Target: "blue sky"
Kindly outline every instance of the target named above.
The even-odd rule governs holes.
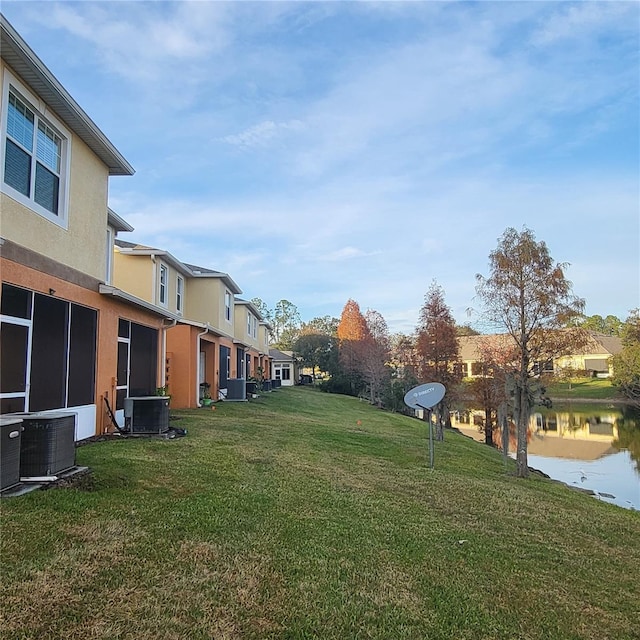
[[[338,317],[348,297],[383,314],[393,331],[412,332],[427,290],[434,279],[444,288],[446,300],[459,323],[479,323],[480,304],[475,298],[475,274],[488,274],[488,256],[506,227],[528,227],[547,243],[554,260],[570,263],[567,273],[576,294],[586,299],[588,314],[625,316],[640,303],[639,4],[634,2],[310,2],[2,2],[2,12],[102,130],[137,170],[135,176],[111,178],[109,205],[136,228],[121,238],[166,249],[183,261],[228,272],[241,287],[245,298],[260,297],[272,308],[280,298],[296,303],[304,320],[328,314]]]

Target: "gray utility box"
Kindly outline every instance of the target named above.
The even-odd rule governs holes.
[[[75,426],[76,418],[75,414],[65,413],[26,413],[18,414],[22,421],[23,430],[21,435],[20,456],[20,477],[34,477],[51,476],[67,470],[75,466]]]
[[[14,486],[20,482],[20,454],[22,423],[22,419],[9,416],[0,416],[0,490]]]
[[[226,401],[246,401],[246,382],[244,378],[237,378],[233,379],[229,378],[227,382],[227,392]]]
[[[169,428],[169,404],[170,398],[166,396],[143,396],[139,397],[125,397],[124,404],[125,428],[128,428],[131,433],[144,434],[161,434],[167,432]]]

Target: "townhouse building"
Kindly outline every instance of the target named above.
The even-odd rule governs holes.
[[[112,282],[113,246],[117,234],[133,229],[107,206],[110,176],[133,176],[133,168],[10,24],[0,14],[0,120],[1,124],[0,147],[0,413],[66,410],[76,415],[76,440],[114,429],[108,407],[121,414],[126,395],[149,395],[164,383],[160,353],[166,331],[176,318],[162,306],[117,288]]]
[[[199,406],[206,395],[215,400],[226,397],[229,379],[246,379],[260,370],[264,373],[270,372],[268,352],[268,327],[253,304],[238,298],[242,291],[229,274],[180,261],[167,251],[153,247],[116,240],[114,258],[114,281],[118,287],[157,305],[163,306],[174,320],[163,337],[162,356],[164,363],[164,378],[173,408],[193,408]]]

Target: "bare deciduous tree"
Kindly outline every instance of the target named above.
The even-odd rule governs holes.
[[[416,350],[418,358],[418,371],[420,379],[425,382],[439,382],[447,388],[447,393],[435,411],[437,417],[436,438],[440,440],[444,438],[443,425],[449,421],[449,411],[456,388],[461,378],[458,366],[459,358],[459,347],[456,324],[450,309],[445,302],[443,289],[434,281],[425,296],[425,301],[420,313],[419,324],[417,332]]]
[[[530,414],[536,399],[536,375],[544,363],[567,353],[585,339],[578,329],[561,329],[571,326],[571,319],[581,315],[585,303],[573,295],[571,282],[565,277],[566,264],[553,262],[545,242],[536,240],[534,233],[525,227],[521,233],[509,227],[499,239],[498,246],[489,256],[490,276],[486,278],[478,273],[476,290],[484,305],[488,319],[505,329],[515,341],[518,357],[517,367],[513,379],[513,411],[517,429],[517,476],[524,477],[528,476],[527,437]]]

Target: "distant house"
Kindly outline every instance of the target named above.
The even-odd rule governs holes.
[[[272,361],[272,377],[281,381],[281,386],[293,386],[298,381],[301,369],[299,363],[291,351],[281,351],[271,347],[269,354]]]
[[[576,353],[559,358],[554,363],[555,370],[570,369],[580,371],[586,371],[590,376],[608,377],[614,373],[610,360],[612,356],[619,354],[622,350],[622,343],[619,337],[590,332],[586,345]]]
[[[575,371],[583,371],[592,376],[607,377],[613,374],[609,358],[622,350],[621,338],[590,332],[586,344],[575,353],[560,357],[553,361],[539,364],[539,370],[543,373],[558,373],[565,369],[571,369]],[[463,377],[473,378],[482,375],[482,352],[485,345],[505,354],[516,347],[512,337],[507,334],[487,335],[466,336],[459,338],[461,366]]]

